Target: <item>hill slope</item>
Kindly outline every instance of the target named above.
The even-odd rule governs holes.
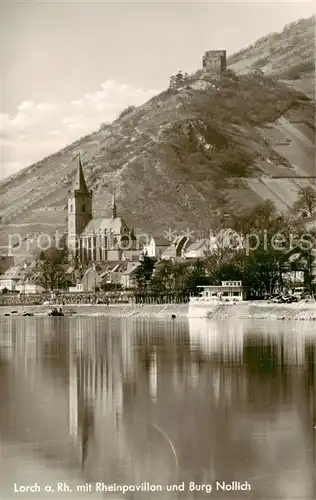
[[[312,99],[315,99],[315,15],[307,19],[302,19],[285,26],[284,30],[280,33],[272,33],[258,40],[250,46],[229,57],[228,62],[230,68],[237,72],[249,72],[260,70],[265,74],[272,75],[279,79],[283,79],[287,84],[292,86],[296,89],[302,91]]]
[[[266,198],[272,198],[280,210],[284,210],[294,202],[299,185],[314,184],[314,105],[305,94],[290,88],[275,78],[257,73],[235,74],[229,71],[219,76],[199,71],[188,78],[182,87],[165,91],[142,106],[125,112],[113,124],[102,126],[98,131],[77,141],[66,148],[25,169],[0,183],[0,208],[3,224],[0,234],[0,244],[6,246],[9,232],[29,233],[50,232],[56,227],[65,230],[67,215],[66,210],[67,194],[77,166],[76,156],[82,151],[87,184],[94,192],[94,210],[98,216],[108,214],[112,188],[116,188],[118,209],[129,225],[140,230],[162,233],[170,227],[178,230],[190,228],[198,232],[208,229],[215,210],[228,212],[245,211]],[[231,59],[237,64],[238,54]],[[19,225],[18,231],[14,229],[14,223]]]

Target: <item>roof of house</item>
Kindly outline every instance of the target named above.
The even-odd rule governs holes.
[[[202,286],[197,286],[197,288],[216,291],[214,290],[223,291],[233,291],[231,290],[240,291],[245,290],[247,287],[243,285],[226,286],[222,285],[204,285],[206,286],[200,285]]]
[[[117,272],[122,272],[127,268],[127,264],[125,263],[121,263],[116,265],[108,272],[112,273]]]
[[[12,256],[0,256],[0,274],[6,272],[9,268],[14,266],[14,257]]]
[[[117,272],[123,265],[123,269],[126,269],[129,263],[128,261],[111,261],[113,262],[109,262],[104,265],[101,274],[100,272],[100,277],[102,277],[102,278],[109,274],[113,272]]]
[[[20,281],[23,284],[36,284],[37,281],[39,276],[39,273],[32,273],[26,272],[24,276],[23,275]]]
[[[176,254],[176,247],[173,245],[169,245],[164,251],[162,255],[162,258],[170,256],[175,256]]]
[[[162,236],[152,236],[151,239],[153,239],[155,243],[156,246],[161,247],[166,247],[170,246],[171,242],[166,238]]]
[[[88,274],[93,272],[94,273],[97,275],[99,274],[97,270],[92,266],[90,267],[84,272],[84,276],[86,276]]]
[[[75,266],[67,266],[67,269],[65,271],[66,274],[70,274],[74,272],[75,268]]]
[[[1,277],[0,275],[0,279],[4,280],[13,279],[20,279],[24,276],[25,272],[24,268],[18,267],[12,267],[8,269],[7,269],[3,275]]]
[[[182,249],[184,249],[188,247],[188,246],[192,241],[189,237],[184,234],[177,236],[170,244],[169,242],[169,247],[177,250],[181,243],[182,245]]]
[[[124,271],[124,274],[129,275],[133,274],[140,265],[140,262],[136,263],[136,262],[134,263],[129,263],[127,267],[126,271]]]
[[[202,238],[192,243],[187,247],[186,252],[191,252],[201,250],[207,250],[209,243],[209,239],[207,238]]]

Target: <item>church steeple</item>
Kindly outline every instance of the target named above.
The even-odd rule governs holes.
[[[112,199],[112,219],[116,219],[117,217],[117,210],[115,200],[115,190],[113,190]]]
[[[70,255],[72,259],[80,258],[80,249],[79,238],[81,234],[92,219],[92,191],[89,191],[84,177],[81,157],[79,153],[79,159],[74,181],[73,179],[72,189],[68,191],[68,247]]]
[[[84,193],[88,192],[86,182],[84,177],[82,165],[81,155],[79,152],[79,161],[76,174],[73,185],[73,191],[77,190]]]

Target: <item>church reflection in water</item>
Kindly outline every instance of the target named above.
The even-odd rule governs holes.
[[[254,493],[252,499],[266,496],[289,499],[293,487],[300,498],[313,498],[315,457],[315,385],[316,338],[309,323],[272,322],[266,323],[233,320],[152,321],[87,317],[72,318],[1,318],[0,350],[3,402],[0,412],[3,439],[9,442],[28,443],[47,459],[62,461],[66,465],[77,464],[87,480],[135,484],[145,480],[155,484],[173,483],[177,481],[251,481]]]

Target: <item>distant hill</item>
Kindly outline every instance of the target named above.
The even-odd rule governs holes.
[[[270,35],[229,58],[229,70],[219,76],[199,70],[188,77],[180,87],[166,90],[138,108],[131,107],[110,125],[104,125],[97,131],[77,141],[60,151],[0,182],[0,209],[3,224],[0,233],[0,244],[6,246],[9,232],[30,233],[51,232],[56,226],[65,231],[67,216],[66,209],[67,195],[77,164],[76,156],[83,151],[84,170],[89,187],[95,192],[94,209],[96,214],[108,215],[112,188],[116,189],[118,211],[131,226],[143,231],[162,233],[170,227],[179,230],[190,228],[198,233],[208,229],[217,210],[228,213],[245,212],[262,200],[272,198],[280,212],[292,206],[300,186],[314,184],[315,168],[314,160],[315,116],[314,102],[302,91],[287,85],[283,80],[297,64],[305,65],[298,82],[305,80],[311,61],[313,38],[311,26],[314,20],[301,20],[285,28],[281,34]]]

